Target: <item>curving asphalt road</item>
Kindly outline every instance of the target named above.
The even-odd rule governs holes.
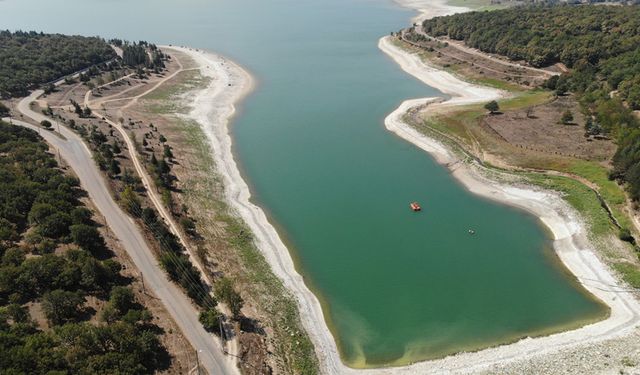
[[[107,224],[123,246],[144,276],[145,286],[153,291],[162,302],[188,340],[197,351],[201,366],[211,374],[235,375],[240,373],[233,358],[223,354],[223,347],[218,338],[204,330],[198,319],[198,312],[181,289],[169,280],[157,261],[135,222],[122,210],[112,197],[104,179],[92,158],[92,154],[80,137],[72,131],[41,114],[30,109],[29,104],[42,94],[42,90],[37,90],[18,104],[18,110],[24,115],[39,123],[46,119],[52,122],[54,130],[59,128],[62,138],[52,131],[47,131],[22,121],[11,120],[12,123],[38,131],[45,140],[56,149],[78,176],[82,186],[106,220]]]

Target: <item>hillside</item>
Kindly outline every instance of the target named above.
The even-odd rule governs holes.
[[[35,132],[0,122],[0,173],[3,183],[0,189],[0,372],[15,374],[68,374],[150,374],[167,368],[171,360],[160,340],[162,330],[152,322],[154,317],[138,300],[131,287],[132,280],[121,273],[122,268],[92,218],[93,214],[80,200],[85,195],[76,178],[64,174],[58,167],[46,144]]]
[[[581,5],[577,6],[546,6],[520,7],[488,12],[473,12],[425,20],[422,27],[428,35],[464,41],[467,45],[485,52],[497,54],[516,60],[522,60],[533,66],[542,67],[561,62],[569,68],[570,72],[546,81],[545,87],[560,95],[570,92],[577,94],[586,117],[585,133],[594,135],[605,134],[618,142],[618,150],[613,160],[614,168],[609,176],[629,183],[629,191],[634,199],[640,199],[640,148],[640,119],[631,111],[640,109],[640,6],[607,6]]]
[[[116,53],[103,39],[95,37],[71,36],[56,34],[46,34],[34,32],[20,32],[0,31],[0,97],[22,96],[35,85],[42,84],[75,72],[112,59],[116,57]]]

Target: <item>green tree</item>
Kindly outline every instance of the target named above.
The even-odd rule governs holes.
[[[84,302],[84,298],[76,292],[72,292],[61,290],[54,290],[45,294],[42,299],[42,308],[47,318],[52,324],[57,325],[75,320],[80,315]]]
[[[109,172],[112,176],[116,176],[121,173],[121,171],[119,163],[117,160],[112,158],[109,162]]]
[[[105,250],[106,246],[103,238],[95,227],[85,224],[75,224],[70,227],[71,235],[73,242],[81,248],[95,254]]]
[[[31,208],[29,212],[28,219],[31,224],[40,224],[44,222],[48,217],[59,211],[55,207],[48,203],[35,203]]]
[[[28,323],[30,320],[30,316],[28,310],[24,307],[18,304],[10,304],[0,309],[5,313],[12,319],[14,323]]]
[[[171,191],[167,190],[164,190],[162,193],[162,201],[165,206],[171,211],[173,211],[173,200],[172,196]]]
[[[216,333],[220,335],[220,327],[222,320],[222,315],[214,308],[210,308],[201,312],[199,316],[199,320],[207,331]]]
[[[499,103],[498,105],[497,101],[494,100],[485,104],[484,108],[490,111],[491,114],[493,114],[499,111]]]
[[[188,217],[183,217],[180,219],[180,223],[182,227],[188,234],[193,235],[196,233],[196,227],[194,221]]]
[[[15,241],[19,238],[17,230],[17,225],[4,218],[0,218],[0,249],[2,249],[2,244],[10,242]]]
[[[130,288],[118,286],[113,288],[110,294],[109,301],[103,310],[102,319],[109,322],[112,322],[120,319],[130,311],[136,307],[136,303],[134,295]]]
[[[164,158],[159,161],[157,166],[158,172],[161,175],[169,173],[171,169],[169,164]]]
[[[172,150],[170,146],[166,145],[163,146],[164,149],[163,154],[165,158],[167,158],[172,159],[174,156],[172,152]]]
[[[75,207],[71,212],[71,219],[73,224],[92,224],[92,219],[93,215],[92,211],[85,207]]]
[[[241,296],[235,289],[231,280],[227,278],[222,278],[215,282],[214,287],[214,293],[217,298],[225,303],[230,309],[235,319],[240,316],[241,312],[244,302]]]
[[[22,249],[18,248],[11,248],[6,250],[2,258],[2,266],[20,266],[25,259],[25,253]]]
[[[564,111],[561,117],[561,123],[565,125],[571,124],[573,122],[574,118],[572,112],[569,110],[565,110],[567,111]]]
[[[10,111],[9,109],[4,103],[0,102],[0,117],[4,117],[9,115]]]
[[[633,244],[634,242],[635,244],[635,239],[628,228],[621,228],[619,231],[619,238],[623,241],[625,241]]]
[[[52,127],[52,123],[50,121],[46,120],[42,120],[40,123],[41,126],[47,129],[50,129]]]
[[[127,287],[115,287],[111,292],[109,302],[120,314],[124,314],[130,309],[134,307],[135,303],[135,298],[133,293],[131,289]]]
[[[37,232],[41,235],[45,237],[54,238],[59,238],[68,234],[69,232],[69,227],[71,224],[71,220],[70,216],[66,213],[62,212],[56,212],[51,215],[47,216],[37,227]]]
[[[50,94],[54,92],[55,90],[55,86],[53,84],[49,83],[50,84],[46,84],[43,88],[44,93],[46,94]]]
[[[133,214],[134,216],[138,216],[141,210],[141,206],[140,201],[137,195],[133,189],[129,184],[120,194],[120,200],[129,213]]]
[[[72,99],[70,99],[71,104],[73,105],[75,114],[79,116],[79,117],[83,117],[83,111],[79,104]]]
[[[0,374],[150,374],[165,371],[169,358],[157,339],[159,331],[152,326],[150,314],[134,301],[130,292],[115,290],[114,285],[122,285],[129,280],[120,276],[121,265],[111,258],[101,261],[88,251],[65,245],[72,239],[86,247],[99,238],[90,213],[77,198],[82,196],[77,180],[66,176],[58,168],[46,145],[35,131],[0,122],[0,194]],[[100,324],[88,323],[74,323],[75,320],[92,318],[93,309],[83,309],[85,298],[89,293],[100,297],[108,292],[112,296],[106,306],[119,315],[117,319]],[[50,322],[51,329],[42,330],[31,320],[28,311],[23,306],[40,302],[45,316]],[[8,32],[0,30],[0,46],[3,36]],[[100,257],[112,255],[105,251]],[[50,239],[42,234],[55,236]],[[98,310],[106,310],[98,305]]]

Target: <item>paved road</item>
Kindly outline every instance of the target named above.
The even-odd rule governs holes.
[[[222,345],[215,336],[205,331],[199,322],[197,310],[181,289],[169,280],[161,268],[134,221],[121,209],[112,197],[104,179],[98,170],[89,150],[80,137],[67,128],[30,109],[28,104],[43,93],[40,89],[18,103],[18,110],[24,115],[38,122],[46,119],[52,122],[54,130],[58,128],[64,139],[51,131],[40,130],[45,140],[56,149],[74,171],[80,180],[82,186],[106,220],[107,224],[144,276],[145,285],[159,298],[180,328],[184,335],[198,352],[201,365],[211,374],[240,374],[233,358],[224,355]],[[13,119],[14,124],[38,130],[36,126]]]

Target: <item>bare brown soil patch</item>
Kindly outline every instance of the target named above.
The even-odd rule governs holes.
[[[585,137],[584,118],[580,111],[578,103],[571,97],[560,97],[549,103],[525,109],[510,111],[500,114],[485,116],[482,121],[482,125],[493,131],[500,137],[510,144],[525,149],[558,155],[575,157],[587,160],[603,161],[611,158],[615,152],[616,146],[611,140],[591,137]],[[567,110],[571,111],[575,119],[569,124],[561,124],[562,114]]]
[[[241,350],[239,354],[241,366],[240,367],[245,375],[267,375],[272,373],[271,367],[267,366],[268,356],[267,344],[264,336],[260,335],[256,333],[240,332],[239,339]]]

